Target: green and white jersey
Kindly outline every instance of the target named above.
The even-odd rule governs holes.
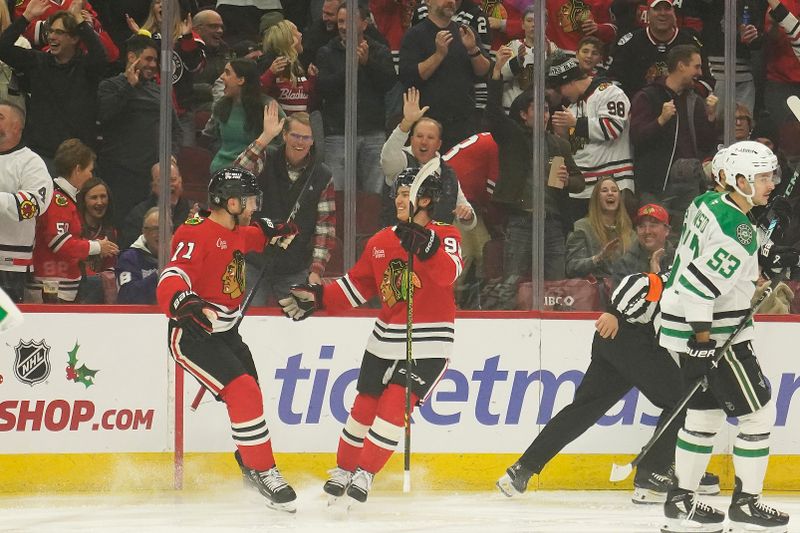
[[[695,199],[686,212],[684,223],[672,270],[661,300],[661,325],[659,339],[661,346],[679,352],[687,352],[687,342],[692,333],[691,322],[711,322],[711,337],[720,345],[725,342],[749,310],[759,272],[757,254],[758,245],[756,231],[749,219],[730,198],[727,193],[708,192]],[[751,321],[736,338],[738,343],[755,337]]]

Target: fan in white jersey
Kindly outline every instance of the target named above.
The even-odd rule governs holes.
[[[747,324],[719,361],[715,364],[716,346],[724,343],[749,312],[755,282],[759,276],[756,229],[747,215],[754,205],[765,205],[775,185],[773,181],[778,164],[774,153],[761,143],[742,141],[729,147],[722,163],[726,192],[708,192],[696,198],[688,208],[671,275],[661,300],[660,345],[679,354],[684,381],[689,387],[704,377],[708,386],[694,394],[688,403],[686,419],[676,442],[676,487],[669,493],[664,509],[667,524],[661,531],[669,533],[722,531],[725,513],[698,501],[696,491],[713,449],[714,437],[729,416],[738,417],[738,431],[733,450],[736,484],[729,509],[730,531],[758,530],[772,533],[785,532],[789,516],[761,503],[760,498],[769,455],[770,431],[775,419],[775,407],[770,398],[770,390],[751,345],[754,334],[752,320]]]
[[[630,101],[621,88],[604,78],[588,76],[582,71],[576,59],[571,58],[550,68],[548,81],[570,105],[567,109],[553,112],[552,121],[555,133],[571,142],[574,160],[585,177],[586,187],[581,193],[571,193],[572,204],[581,208],[572,215],[578,218],[584,217],[592,191],[601,178],[613,177],[620,190],[634,191],[632,150],[629,135],[629,119]]]

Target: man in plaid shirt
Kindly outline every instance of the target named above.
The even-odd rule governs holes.
[[[264,193],[263,209],[255,216],[266,217],[282,222],[292,219],[300,231],[285,250],[270,251],[266,253],[252,253],[247,255],[247,277],[254,283],[265,264],[269,262],[267,275],[257,291],[254,303],[262,305],[287,294],[292,285],[300,283],[320,283],[335,242],[335,196],[331,171],[316,155],[313,149],[314,140],[308,114],[301,111],[283,119],[278,116],[278,104],[273,101],[265,111],[263,132],[235,160],[234,165],[247,169],[255,174]],[[279,133],[283,136],[283,143],[277,146],[268,146]]]

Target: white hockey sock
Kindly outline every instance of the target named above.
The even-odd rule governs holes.
[[[710,433],[691,431],[681,428],[678,433],[676,444],[675,465],[675,471],[678,481],[678,487],[685,490],[696,491],[710,459],[713,448],[714,433]]]
[[[736,475],[742,481],[742,491],[749,494],[760,494],[763,489],[763,483],[769,458],[769,448],[770,434],[746,434],[740,433],[736,439],[733,450],[733,462]]]

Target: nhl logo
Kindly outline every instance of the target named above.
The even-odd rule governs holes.
[[[14,348],[15,352],[14,372],[17,378],[22,382],[32,386],[45,380],[49,375],[51,368],[49,358],[50,347],[46,345],[43,339],[37,343],[32,340],[24,342],[20,339],[19,344]]]

